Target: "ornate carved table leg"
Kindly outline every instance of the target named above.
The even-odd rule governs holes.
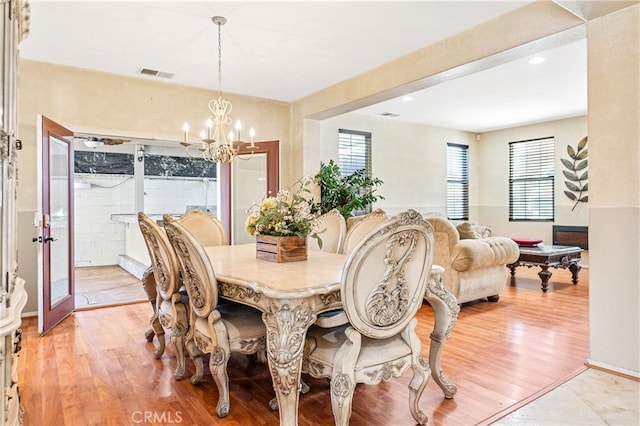
[[[431,369],[431,374],[434,380],[444,392],[445,398],[453,398],[457,391],[457,387],[444,375],[440,365],[440,361],[445,341],[450,335],[453,328],[456,322],[460,308],[455,297],[449,291],[444,288],[443,281],[441,274],[445,270],[440,267],[433,267],[429,280],[425,296],[434,311],[435,317],[434,329],[430,336],[431,340],[429,355],[429,365]]]
[[[267,357],[277,399],[280,417],[280,425],[293,426],[298,424],[297,412],[301,385],[301,372],[305,339],[307,329],[316,319],[316,315],[313,309],[306,303],[279,301],[271,304],[263,314],[263,318],[267,331]]]
[[[579,281],[578,274],[582,267],[578,263],[574,262],[569,265],[569,267],[568,267],[572,274],[572,282],[575,286]]]
[[[541,288],[543,292],[547,292],[549,284],[548,285],[549,280],[552,275],[553,274],[549,271],[549,267],[546,265],[541,265],[541,269],[539,273],[538,274],[541,279]]]

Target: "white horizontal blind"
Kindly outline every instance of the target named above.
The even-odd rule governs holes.
[[[513,142],[509,142],[509,221],[554,221],[554,178],[555,174],[554,161],[554,137]]]
[[[339,129],[339,163],[341,175],[346,176],[353,174],[357,170],[364,169],[367,176],[371,176],[371,155],[370,151],[371,139],[371,133],[351,130]]]
[[[339,129],[339,157],[338,161],[341,176],[348,176],[359,170],[363,170],[366,176],[371,177],[372,173],[371,168],[371,133],[353,130]],[[353,212],[354,215],[368,214],[371,210],[371,206],[364,210],[358,210]]]
[[[468,220],[469,216],[468,209],[468,146],[459,144],[447,143],[447,217],[451,220]]]

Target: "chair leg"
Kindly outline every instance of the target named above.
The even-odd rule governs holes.
[[[355,375],[355,367],[361,348],[361,335],[356,331],[350,327],[345,330],[347,340],[336,353],[334,366],[330,384],[332,409],[336,426],[348,426],[352,408],[352,402],[356,384]]]
[[[171,340],[173,345],[176,351],[176,367],[174,375],[175,380],[180,380],[184,378],[185,372],[185,358],[184,347],[184,333],[179,329],[175,329],[172,331]]]
[[[173,323],[171,340],[176,350],[176,368],[174,376],[176,380],[180,380],[184,378],[185,372],[185,339],[188,329],[187,315],[185,305],[181,304],[175,304],[176,318],[174,325]]]
[[[428,417],[419,409],[419,401],[431,375],[431,370],[429,364],[424,361],[421,352],[421,342],[415,331],[417,323],[415,317],[403,331],[402,334],[403,339],[411,348],[411,352],[413,375],[411,382],[409,384],[409,406],[412,416],[417,423],[423,425],[427,423]]]
[[[160,359],[164,352],[166,343],[165,340],[165,334],[164,329],[161,324],[158,318],[157,311],[156,311],[151,319],[151,323],[152,329],[147,331],[147,334],[151,333],[151,341],[147,335],[147,341],[152,342],[154,334],[157,338],[158,342],[158,346],[154,352],[154,356],[156,359]]]
[[[209,367],[213,378],[218,389],[219,395],[218,401],[216,409],[217,415],[221,418],[226,417],[229,413],[229,381],[227,371],[227,366],[230,355],[229,350],[219,346],[214,349],[210,355]]]
[[[418,424],[424,425],[427,423],[428,417],[419,409],[419,402],[423,392],[427,385],[430,374],[430,370],[428,364],[424,361],[420,355],[418,355],[419,360],[414,360],[412,364],[413,372],[414,372],[413,377],[409,385],[409,406],[412,416]]]
[[[197,347],[193,339],[191,334],[188,334],[185,340],[185,346],[194,364],[195,368],[195,373],[191,377],[190,381],[193,385],[197,385],[201,382],[203,375],[203,354]]]
[[[355,384],[351,377],[345,374],[339,374],[333,376],[331,380],[331,397],[332,409],[336,426],[348,426],[352,408],[352,402],[355,389]]]
[[[145,292],[152,307],[153,314],[150,320],[152,328],[145,332],[145,337],[148,342],[152,342],[155,335],[158,335],[158,327],[162,328],[157,317],[157,312],[156,308],[157,304],[156,300],[157,298],[157,292],[155,280],[153,273],[152,267],[149,267],[142,276],[142,285]]]

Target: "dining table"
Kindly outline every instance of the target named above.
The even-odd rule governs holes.
[[[256,258],[256,244],[241,244],[239,245],[209,246],[204,248],[211,261],[218,286],[218,295],[227,299],[255,307],[263,313],[262,317],[266,327],[266,347],[268,367],[272,377],[279,413],[280,425],[292,426],[298,424],[299,393],[302,386],[301,375],[306,333],[319,314],[341,308],[341,278],[347,255],[309,250],[307,260],[291,262],[278,263]],[[456,387],[443,373],[440,360],[445,341],[450,334],[457,320],[459,307],[454,296],[445,289],[442,279],[443,268],[434,264],[429,277],[425,297],[434,312],[434,326],[430,335],[429,364],[432,377],[442,390],[446,398],[452,398],[456,392]]]

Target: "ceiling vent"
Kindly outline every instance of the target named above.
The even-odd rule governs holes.
[[[168,79],[172,78],[174,74],[172,73],[159,71],[145,68],[143,68],[138,71],[139,74],[156,77],[164,78]]]
[[[399,115],[400,114],[389,112],[385,112],[378,114],[385,117],[398,117]]]

